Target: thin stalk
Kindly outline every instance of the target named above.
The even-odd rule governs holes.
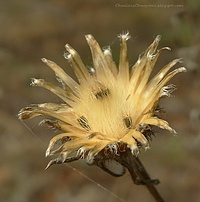
[[[119,157],[116,156],[116,160],[128,169],[129,172],[134,183],[134,184],[146,186],[149,191],[154,198],[156,202],[164,202],[164,200],[159,193],[155,187],[159,182],[159,180],[155,179],[151,179],[143,165],[139,159],[139,158],[133,155],[132,154],[130,150],[125,151],[127,152],[121,152]]]

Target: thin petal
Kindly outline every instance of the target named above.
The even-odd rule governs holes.
[[[128,32],[124,34],[122,34],[120,35],[121,43],[120,55],[119,64],[119,71],[118,76],[122,81],[126,83],[129,79],[129,65],[127,49],[127,45],[126,41],[130,38],[130,36]]]
[[[176,131],[169,126],[168,122],[163,120],[156,117],[153,117],[146,119],[143,121],[142,122],[142,123],[156,126],[161,128],[164,129],[168,130],[172,133],[176,134]]]
[[[47,89],[58,96],[59,97],[69,105],[72,106],[74,102],[73,101],[71,97],[70,99],[70,92],[68,92],[53,84],[47,82],[43,79],[37,79],[33,78],[31,84],[33,86],[37,86],[42,87]],[[73,96],[75,100],[76,98],[77,100],[77,98]]]
[[[155,87],[164,77],[171,68],[176,64],[182,60],[180,59],[176,59],[172,61],[160,70],[152,79],[148,84],[148,86],[146,90],[149,91],[150,89]]]
[[[88,162],[92,161],[95,156],[109,144],[112,142],[108,141],[99,141],[97,142],[96,143],[96,144],[92,146],[87,156],[87,161],[90,161]]]
[[[142,86],[144,81],[144,85],[145,85],[147,81],[149,76],[151,73],[153,68],[156,61],[155,59],[157,58],[154,54],[156,50],[159,43],[161,37],[158,35],[153,42],[147,49],[143,55],[139,57],[139,58],[132,68],[130,81],[130,85],[134,87],[134,92],[139,89],[140,92],[143,87],[138,88],[138,87],[141,83]]]
[[[112,73],[115,78],[117,77],[118,71],[117,67],[114,61],[113,62],[112,54],[110,48],[111,47],[104,49],[103,54],[104,52],[105,59],[107,61],[108,67],[108,69],[109,67]]]
[[[134,130],[132,133],[132,137],[133,137],[142,144],[142,146],[146,147],[144,148],[149,148],[149,144],[147,139],[145,137],[141,132],[137,131]]]
[[[168,76],[164,77],[162,81],[157,85],[157,89],[161,89],[170,79],[171,81],[171,77],[172,78],[177,74],[182,72],[186,72],[186,68],[185,67],[182,67],[178,68],[174,70],[168,74],[166,75]]]
[[[149,101],[145,103],[147,105],[145,106],[144,104],[144,111],[148,111],[147,110],[152,108],[154,104],[152,103],[154,103],[160,99],[163,95],[163,91],[162,90],[165,84],[173,77],[178,73],[187,71],[185,67],[181,67],[177,69],[176,69],[168,74],[162,79],[158,85],[153,86],[151,85],[152,88],[147,90],[146,91],[143,95],[143,99],[145,99]],[[164,93],[165,96],[167,94],[165,93]]]
[[[73,80],[69,75],[65,73],[63,69],[61,68],[55,63],[51,61],[44,58],[42,58],[42,61],[48,65],[55,73],[71,90],[71,91],[77,95],[78,95],[78,90],[79,86],[78,83]]]
[[[20,110],[19,115],[18,115],[20,119],[30,119],[39,116],[46,116],[53,117],[66,123],[69,124],[76,126],[77,128],[81,128],[78,124],[78,123],[72,112],[70,108],[66,106],[54,104],[55,103],[46,103],[42,104],[36,105],[30,107],[26,107]]]
[[[122,142],[128,145],[128,146],[131,150],[132,154],[136,155],[137,156],[139,152],[139,150],[137,146],[137,142],[136,141],[130,133],[127,134],[122,138],[119,140]]]
[[[147,91],[146,88],[147,83],[149,80],[149,78],[157,60],[159,56],[163,50],[169,50],[168,46],[163,48],[157,51],[158,52],[154,55],[149,55],[149,59],[147,55],[146,58],[147,56],[146,65],[145,63],[144,68],[141,75],[140,76],[140,83],[138,83],[138,87],[137,88],[136,93],[141,94],[139,93],[143,93],[143,91]]]
[[[88,135],[88,131],[83,130],[83,128],[77,127],[66,123],[59,120],[43,119],[45,120],[43,120],[38,124],[41,125],[46,125],[52,128],[54,128],[62,131],[68,133],[78,134],[77,137],[79,136],[84,137],[82,136],[86,136]],[[76,135],[73,135],[73,139],[75,136]]]
[[[67,133],[63,133],[58,135],[57,135],[51,139],[47,149],[46,152],[46,157],[50,155],[51,155],[51,151],[54,146],[58,141],[62,141],[64,138],[66,141],[67,137],[69,140],[67,141],[70,141],[69,136],[71,134]]]
[[[78,53],[71,47],[67,44],[65,46],[66,50],[70,53],[69,54],[65,54],[65,58],[69,61],[74,69],[76,75],[80,83],[82,83],[83,79],[85,81],[86,79],[89,83],[89,79],[91,79],[91,77],[88,71],[82,61]]]
[[[91,51],[93,60],[93,64],[96,72],[96,76],[98,80],[104,82],[109,80],[106,78],[113,79],[114,79],[113,75],[110,69],[109,67],[108,69],[108,65],[104,55],[99,45],[92,35],[87,35],[85,36]]]

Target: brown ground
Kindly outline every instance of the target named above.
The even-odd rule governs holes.
[[[53,136],[54,132],[48,129],[37,126],[38,119],[25,122],[36,135],[32,134],[17,118],[18,111],[23,107],[33,103],[39,103],[51,101],[58,101],[56,97],[42,89],[29,87],[30,78],[45,78],[50,81],[55,81],[53,73],[40,61],[40,57],[46,57],[60,64],[68,73],[73,74],[63,56],[64,45],[69,42],[81,55],[86,64],[91,65],[91,59],[89,49],[84,38],[84,34],[92,33],[102,46],[112,44],[113,54],[117,60],[118,48],[119,44],[115,37],[124,30],[129,30],[133,38],[129,42],[129,57],[132,64],[137,57],[150,43],[158,33],[163,36],[160,47],[167,46],[172,48],[172,52],[165,52],[159,60],[159,64],[164,64],[177,57],[182,57],[189,72],[176,76],[172,82],[178,85],[178,91],[174,92],[175,97],[165,100],[162,104],[167,112],[165,117],[178,132],[179,136],[175,137],[161,129],[151,144],[152,149],[141,153],[141,158],[153,178],[159,178],[162,183],[157,187],[167,202],[196,202],[200,201],[200,162],[199,158],[200,150],[200,40],[200,2],[195,0],[187,1],[153,1],[158,5],[174,5],[169,8],[150,7],[146,8],[131,7],[125,8],[119,6],[124,4],[128,1],[75,1],[53,0],[40,1],[20,0],[10,0],[0,2],[0,107],[0,202],[6,202],[103,202],[119,202],[121,200],[100,187],[98,183],[125,200],[129,202],[150,202],[154,200],[144,187],[133,185],[128,174],[118,179],[110,176],[96,167],[89,167],[83,162],[74,163],[69,166],[61,165],[54,166],[45,172],[44,169],[48,161],[44,156],[45,150],[49,140]],[[131,5],[151,5],[146,1],[129,1]],[[80,171],[97,183],[94,183],[78,172]],[[175,4],[182,5],[178,9]]]

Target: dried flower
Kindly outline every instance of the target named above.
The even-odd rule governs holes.
[[[152,126],[156,126],[168,130],[173,133],[177,133],[169,125],[166,121],[158,118],[157,113],[160,109],[159,104],[160,99],[164,97],[169,97],[176,87],[173,85],[165,85],[169,80],[178,73],[187,70],[183,67],[181,67],[169,72],[172,67],[182,59],[176,59],[165,66],[150,80],[150,75],[159,56],[163,50],[169,50],[168,46],[158,50],[157,49],[161,37],[157,36],[153,42],[142,55],[140,55],[136,63],[130,68],[127,51],[127,41],[130,37],[129,33],[124,33],[119,36],[121,44],[118,69],[113,59],[110,48],[107,48],[102,51],[99,45],[92,35],[86,35],[86,39],[91,50],[93,62],[93,68],[88,70],[75,50],[67,44],[65,57],[74,69],[78,82],[74,80],[61,69],[58,65],[51,61],[44,58],[41,60],[45,63],[54,71],[58,79],[62,84],[62,88],[47,82],[42,79],[32,79],[31,86],[39,86],[48,89],[63,100],[63,104],[45,103],[23,108],[19,113],[19,119],[27,119],[39,116],[45,116],[54,118],[52,119],[44,119],[41,123],[63,131],[63,133],[52,138],[46,151],[46,156],[58,154],[59,156],[50,162],[48,166],[57,163],[61,163],[68,162],[82,158],[88,163],[94,163],[113,175],[122,175],[124,172],[123,166],[118,169],[117,161],[114,167],[106,161],[100,161],[101,158],[110,159],[129,148],[133,155],[137,156],[139,152],[140,147],[145,149],[149,148],[149,142],[153,133]],[[60,145],[56,146],[58,142]]]

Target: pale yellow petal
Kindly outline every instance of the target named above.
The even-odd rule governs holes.
[[[146,119],[142,121],[142,123],[156,126],[161,128],[164,129],[168,130],[172,133],[176,134],[176,131],[169,126],[168,122],[163,120],[156,117],[152,117],[147,119]]]
[[[106,68],[110,68],[111,71],[114,77],[116,78],[118,73],[118,69],[115,62],[113,61],[112,54],[110,48],[111,47],[104,49],[103,54],[104,52],[105,60],[107,61],[108,67]]]
[[[37,86],[42,87],[47,89],[58,96],[59,97],[69,105],[72,106],[74,101],[73,99],[77,100],[77,98],[73,96],[73,98],[72,97],[71,95],[70,97],[71,92],[67,92],[67,90],[64,90],[57,86],[53,84],[47,82],[43,79],[34,79],[33,77],[31,84],[33,86]]]
[[[72,79],[69,75],[64,72],[64,70],[55,63],[51,61],[44,58],[42,58],[42,61],[45,63],[55,72],[56,76],[58,76],[66,85],[67,86],[71,89],[71,91],[77,95],[78,97],[78,90],[79,86],[77,82]]]
[[[128,33],[121,34],[119,37],[121,41],[120,55],[119,62],[119,66],[118,79],[121,79],[121,82],[125,84],[126,86],[129,79],[129,64],[128,57],[127,42],[126,42],[130,37],[129,33],[127,32]]]
[[[79,55],[72,47],[67,44],[66,43],[65,47],[69,54],[65,54],[65,57],[71,64],[80,83],[81,83],[84,81],[90,82],[88,81],[92,78],[91,77],[87,69],[83,63]]]
[[[108,78],[111,80],[115,79],[114,78],[112,73],[110,69],[111,68],[108,68],[107,60],[106,60],[104,55],[98,43],[94,38],[92,35],[87,35],[85,36],[91,51],[92,55],[93,63],[95,70],[96,74],[94,75],[98,78],[96,79],[103,82],[107,81],[107,77]]]

